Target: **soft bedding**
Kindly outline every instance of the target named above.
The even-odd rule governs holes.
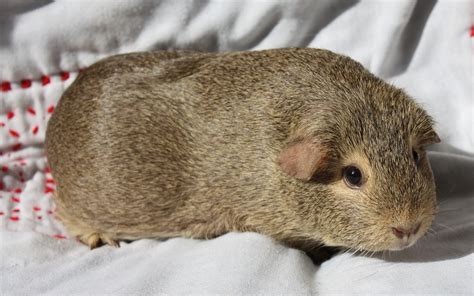
[[[15,1],[1,0],[0,8],[0,295],[71,295],[232,294],[366,294],[413,294],[474,295],[474,150],[472,81],[473,34],[469,0],[331,1],[129,1],[123,0],[81,1],[65,0]],[[304,253],[278,244],[266,237],[255,233],[232,233],[207,241],[178,238],[165,241],[143,240],[121,244],[121,248],[104,247],[92,251],[69,236],[60,222],[54,218],[55,210],[52,198],[55,186],[46,162],[43,146],[46,125],[62,93],[81,70],[103,57],[133,51],[182,48],[214,51],[251,50],[292,46],[325,48],[351,56],[376,74],[405,89],[434,116],[443,143],[431,148],[430,156],[438,187],[440,210],[431,232],[410,249],[369,256],[347,253],[338,255],[316,267]]]

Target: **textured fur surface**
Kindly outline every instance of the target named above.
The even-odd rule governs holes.
[[[64,94],[49,123],[46,138],[47,155],[57,186],[56,200],[60,216],[69,230],[93,248],[100,242],[114,244],[116,240],[181,236],[200,238],[211,238],[230,231],[253,231],[268,235],[281,242],[307,250],[321,244],[373,251],[398,248],[399,240],[392,232],[392,227],[407,229],[422,223],[412,243],[429,228],[436,210],[435,188],[432,173],[423,146],[439,141],[433,129],[431,118],[404,92],[380,80],[350,58],[320,49],[277,49],[265,51],[224,53],[170,52],[154,52],[119,55],[100,61],[84,71]],[[356,165],[362,170],[365,182],[360,189],[348,188],[341,173],[346,165]],[[413,160],[413,148],[422,156],[418,167]]]

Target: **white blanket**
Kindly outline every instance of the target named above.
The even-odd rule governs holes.
[[[424,294],[474,294],[474,150],[472,80],[472,35],[468,0],[335,1],[331,0],[309,1],[149,1],[103,0],[99,1],[49,0],[0,1],[0,294],[96,295],[205,294]],[[177,238],[166,241],[145,240],[121,244],[121,248],[104,247],[91,251],[68,236],[63,226],[54,217],[54,205],[51,198],[55,186],[45,162],[43,146],[46,123],[63,91],[74,80],[78,71],[103,57],[118,53],[158,49],[186,48],[216,51],[233,50],[251,50],[291,46],[324,48],[348,55],[361,62],[374,73],[405,89],[434,116],[443,143],[434,147],[430,155],[437,183],[441,210],[433,227],[434,231],[410,249],[366,257],[354,254],[340,254],[316,267],[304,253],[278,244],[266,237],[253,233],[232,233],[207,241]]]

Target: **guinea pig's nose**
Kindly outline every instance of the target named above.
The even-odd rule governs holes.
[[[409,237],[409,236],[413,234],[414,235],[419,231],[421,224],[422,223],[417,223],[415,226],[410,228],[410,230],[408,230],[402,227],[392,227],[392,231],[393,233],[397,238],[401,239],[405,236]]]

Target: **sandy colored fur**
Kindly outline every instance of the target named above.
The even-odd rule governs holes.
[[[46,138],[47,155],[58,187],[58,209],[68,229],[90,246],[101,241],[113,243],[117,240],[179,236],[209,238],[231,231],[253,231],[268,235],[286,244],[303,248],[321,244],[369,250],[383,250],[392,245],[394,238],[389,230],[393,223],[409,224],[418,219],[423,222],[423,232],[430,226],[436,206],[433,176],[422,146],[438,141],[430,117],[408,95],[374,76],[350,58],[319,49],[277,49],[264,51],[228,53],[164,52],[136,53],[111,57],[94,64],[81,74],[63,95],[49,123]],[[318,142],[324,147],[324,161],[317,164],[317,173],[309,180],[301,181],[283,172],[277,160],[281,152],[299,141]],[[343,186],[341,172],[349,157],[356,152],[364,166],[370,165],[370,179],[362,190],[353,190]],[[411,152],[413,142],[424,156],[420,168],[414,165]]]

